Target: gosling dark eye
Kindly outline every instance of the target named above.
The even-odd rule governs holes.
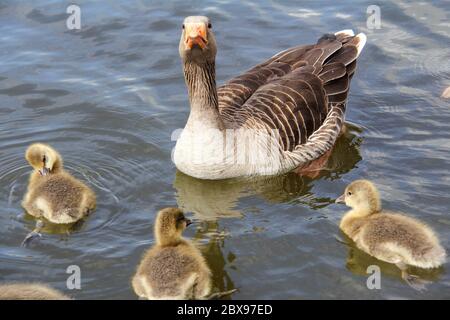
[[[183,29],[185,29],[185,25],[183,23],[182,28]]]
[[[42,160],[45,164],[46,160],[46,156],[44,155]]]
[[[347,192],[347,195],[350,196],[352,195],[352,192],[348,191],[350,192]]]
[[[208,28],[211,29],[212,28],[212,24],[210,23],[208,23]]]

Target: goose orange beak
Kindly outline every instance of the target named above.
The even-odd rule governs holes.
[[[208,42],[207,37],[207,32],[206,27],[204,23],[186,23],[185,26],[185,44],[188,49],[192,49],[195,45],[199,46],[202,50],[206,48]]]

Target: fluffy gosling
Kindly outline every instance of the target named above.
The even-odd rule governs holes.
[[[70,300],[70,298],[58,291],[46,285],[37,283],[17,283],[13,284],[0,284],[0,300]]]
[[[23,208],[31,215],[39,219],[45,218],[52,223],[59,224],[70,224],[78,221],[94,210],[96,203],[96,198],[94,192],[87,186],[64,170],[62,157],[58,152],[48,145],[37,143],[31,145],[26,152],[25,157],[34,170],[31,174],[30,177],[27,191],[22,202]],[[38,220],[36,224],[36,228],[26,237],[22,244],[24,246],[31,242],[34,238],[41,236],[39,232],[43,226],[42,220]]]
[[[337,199],[335,203],[344,203],[353,209],[345,214],[340,223],[341,230],[355,242],[358,248],[380,260],[395,264],[401,270],[403,279],[412,287],[417,290],[424,290],[426,282],[413,275],[408,274],[407,269],[408,265],[424,268],[435,268],[440,266],[446,261],[446,254],[434,232],[425,224],[417,220],[398,213],[393,213],[382,209],[380,197],[377,189],[374,184],[367,180],[356,180],[346,187],[345,193]]]
[[[176,208],[166,208],[158,212],[154,229],[156,244],[145,253],[135,275],[132,280],[132,285],[135,292],[139,297],[151,300],[176,299],[204,299],[210,294],[211,288],[211,272],[199,250],[189,241],[181,237],[182,233],[187,226],[191,224],[190,220],[186,218],[181,210]]]

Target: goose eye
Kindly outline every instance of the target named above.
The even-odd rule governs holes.
[[[349,196],[353,195],[352,194],[352,192],[348,191],[347,194]]]
[[[185,29],[185,25],[183,23],[182,28],[183,29]]]
[[[44,155],[42,160],[45,164],[46,160],[47,160],[45,155]]]
[[[208,28],[211,29],[212,28],[212,24],[210,23],[208,23]]]

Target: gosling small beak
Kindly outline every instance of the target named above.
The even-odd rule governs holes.
[[[39,172],[41,176],[45,176],[49,174],[50,172],[50,170],[48,168],[44,167],[43,168],[39,170]]]
[[[185,219],[186,223],[186,227],[192,224],[192,221],[189,219]]]
[[[206,25],[203,23],[186,23],[185,26],[185,44],[187,48],[187,49],[191,49],[196,45],[200,47],[203,51],[206,47],[208,42],[207,38],[207,34]]]
[[[342,195],[335,200],[335,203],[345,203],[345,194]]]

